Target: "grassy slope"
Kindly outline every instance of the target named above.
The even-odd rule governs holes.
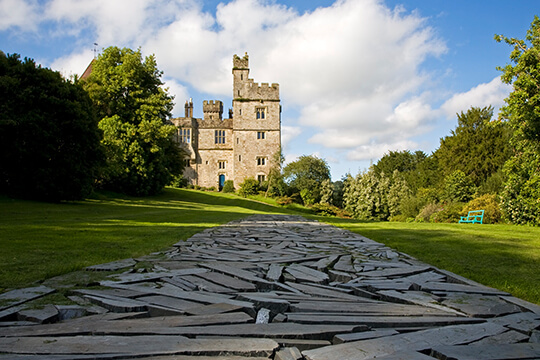
[[[23,287],[37,281],[92,265],[129,257],[135,257],[164,249],[205,229],[255,213],[270,213],[287,211],[264,204],[245,200],[235,196],[176,189],[166,189],[162,195],[146,198],[131,198],[115,194],[103,195],[81,202],[54,204],[0,198],[0,288]]]
[[[256,213],[287,213],[292,211],[262,203],[245,200],[233,195],[173,189],[166,189],[162,195],[148,198],[131,198],[107,193],[82,202],[54,204],[0,198],[0,288],[23,287],[44,279],[92,265],[130,257],[136,257],[161,250],[204,229]],[[402,223],[362,223],[355,220],[308,216],[356,232],[416,257],[435,266],[449,270],[487,285],[511,292],[515,296],[540,304],[540,228],[497,225]]]

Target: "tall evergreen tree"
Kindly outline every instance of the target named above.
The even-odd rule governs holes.
[[[509,143],[511,131],[505,123],[491,121],[494,109],[490,106],[482,108],[474,107],[457,115],[458,119],[458,125],[455,130],[451,130],[451,135],[441,139],[439,148],[435,153],[441,170],[446,177],[457,170],[461,171],[471,179],[476,186],[483,184],[490,176],[499,171],[511,154]]]

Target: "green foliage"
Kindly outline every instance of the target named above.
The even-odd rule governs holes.
[[[316,199],[313,193],[314,192],[309,189],[305,188],[300,191],[300,195],[302,199],[304,205],[309,206],[314,204],[316,200]]]
[[[435,212],[432,216],[430,220],[431,222],[440,223],[454,223],[459,221],[462,215],[463,211],[462,211],[465,204],[461,202],[450,202],[443,205],[441,211]]]
[[[423,151],[416,151],[412,153],[408,150],[399,152],[397,151],[391,151],[383,156],[373,167],[376,174],[380,175],[381,173],[392,174],[397,170],[406,182],[408,186],[413,192],[422,187],[428,187],[436,184],[439,179],[438,164],[436,159],[432,156],[427,156]]]
[[[259,181],[258,181],[252,177],[248,177],[239,185],[240,187],[238,192],[240,196],[245,197],[252,195],[257,195],[259,192],[260,187],[259,185]]]
[[[222,192],[227,193],[234,193],[235,191],[234,184],[233,180],[226,180],[224,183],[223,187]]]
[[[158,69],[154,56],[148,56],[143,61],[140,49],[136,51],[126,48],[108,47],[92,64],[92,74],[83,84],[89,94],[101,119],[99,125],[104,134],[102,142],[105,148],[106,164],[100,184],[105,188],[124,193],[135,195],[144,195],[155,194],[162,190],[164,186],[170,183],[173,177],[182,173],[183,167],[183,152],[174,142],[175,127],[166,123],[173,106],[172,99],[162,87],[161,73]]]
[[[500,209],[500,205],[497,196],[492,194],[485,194],[481,196],[472,200],[464,206],[461,215],[464,216],[470,211],[477,210],[484,210],[484,214],[483,221],[484,224],[494,224],[502,222],[502,213]]]
[[[332,203],[336,206],[340,208],[344,207],[343,206],[344,185],[344,182],[339,180],[332,183],[333,195]]]
[[[464,172],[460,170],[456,170],[445,178],[445,196],[447,200],[457,202],[466,202],[472,199],[476,189],[472,181]]]
[[[321,195],[321,185],[324,180],[330,179],[330,168],[325,160],[312,155],[311,156],[303,155],[297,160],[286,165],[283,171],[283,175],[289,186],[300,191],[305,189],[309,191],[309,200],[313,199],[313,203],[320,201]]]
[[[78,84],[73,84],[63,79],[59,73],[36,65],[34,61],[27,58],[22,62],[18,54],[7,55],[0,52],[0,191],[19,197],[53,201],[82,199],[91,193],[103,155],[99,144],[100,136],[91,102],[88,96]]]
[[[322,182],[321,187],[321,198],[320,203],[323,204],[329,205],[333,205],[333,192],[334,192],[331,180],[327,179]]]
[[[540,225],[540,152],[535,149],[529,144],[522,146],[523,150],[519,152],[506,163],[504,170],[507,176],[507,180],[503,191],[501,195],[501,207],[504,214],[505,218],[515,224]]]
[[[280,197],[276,198],[276,203],[281,206],[284,206],[289,205],[293,203],[293,199],[291,197],[287,196],[282,196],[284,197]]]
[[[446,177],[457,170],[461,171],[471,179],[474,185],[479,186],[502,167],[511,154],[509,142],[511,131],[506,123],[490,121],[493,114],[493,107],[479,108],[473,107],[465,113],[458,114],[458,125],[455,130],[451,131],[451,135],[441,139],[439,148],[435,154],[438,160],[440,168]]]
[[[495,40],[499,42],[503,41],[514,48],[510,55],[511,64],[497,68],[503,73],[501,78],[504,83],[513,85],[513,90],[505,100],[506,104],[502,109],[502,116],[508,119],[510,126],[514,129],[517,139],[524,139],[529,141],[540,142],[540,93],[538,89],[540,82],[540,18],[536,15],[527,32],[525,40],[510,38],[500,35],[495,35]]]
[[[441,204],[435,203],[429,203],[423,207],[415,219],[415,221],[420,222],[432,222],[433,219],[437,213],[443,210],[443,206]]]
[[[174,176],[170,184],[168,184],[172,187],[179,188],[187,188],[189,183],[188,184],[188,180],[181,174]]]
[[[407,183],[400,172],[396,169],[393,173],[391,183],[388,192],[388,205],[389,213],[390,217],[395,217],[403,213],[402,207],[401,205],[404,199],[409,198],[412,194]]]
[[[351,216],[346,211],[335,206],[323,203],[317,203],[319,204],[314,204],[311,208],[312,211],[319,215],[324,216],[335,216],[343,218],[348,218]]]
[[[512,64],[497,68],[502,71],[501,81],[513,85],[513,90],[505,100],[506,104],[501,110],[502,115],[514,131],[511,142],[514,147],[514,156],[505,164],[504,171],[506,180],[502,196],[501,206],[505,216],[509,221],[518,224],[540,225],[540,100],[540,38],[540,18],[536,15],[527,34],[525,40],[504,37],[496,34],[495,38],[498,42],[503,41],[513,47],[510,57]]]
[[[388,196],[390,185],[390,181],[384,173],[377,175],[372,166],[369,170],[359,174],[354,178],[349,175],[345,181],[344,192],[344,207],[355,219],[380,221],[389,219]]]

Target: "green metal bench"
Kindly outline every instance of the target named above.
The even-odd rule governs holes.
[[[459,223],[475,223],[482,224],[483,222],[484,210],[475,210],[473,211],[469,211],[467,216],[462,216],[460,220],[459,219]]]

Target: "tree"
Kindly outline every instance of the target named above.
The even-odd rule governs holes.
[[[100,135],[90,99],[83,88],[64,79],[59,73],[39,66],[33,60],[26,58],[22,62],[17,54],[7,55],[0,52],[0,131],[0,190],[14,196],[52,201],[82,199],[91,192],[102,157],[99,144]]]
[[[344,208],[356,218],[362,220],[373,220],[378,221],[387,220],[389,216],[388,196],[390,187],[390,181],[383,172],[378,176],[372,166],[368,171],[362,172],[355,177],[348,175],[344,187]]]
[[[462,170],[456,170],[445,178],[445,196],[447,200],[455,202],[466,202],[470,201],[473,197],[475,190],[474,185],[472,181]]]
[[[505,119],[513,130],[511,141],[514,150],[512,158],[505,164],[504,171],[507,178],[503,192],[501,205],[506,217],[514,223],[540,225],[540,97],[540,18],[536,15],[527,34],[525,40],[496,35],[495,40],[499,42],[503,41],[512,46],[513,50],[510,55],[511,64],[498,68],[502,73],[501,78],[504,83],[513,84],[513,90],[505,100],[506,104],[501,110],[501,117]]]
[[[494,108],[490,106],[482,108],[474,107],[457,115],[458,119],[458,125],[455,130],[451,130],[451,135],[440,140],[440,146],[435,155],[445,177],[457,170],[464,172],[473,182],[477,187],[486,182],[491,176],[499,171],[511,155],[511,150],[509,143],[511,132],[506,123],[498,122],[491,122]]]
[[[127,48],[109,47],[93,62],[91,75],[83,83],[93,102],[100,118],[99,126],[103,133],[103,140],[106,156],[106,164],[101,180],[104,187],[112,190],[135,195],[146,195],[158,193],[165,185],[169,184],[174,176],[183,173],[183,152],[173,139],[176,128],[166,123],[173,106],[172,98],[162,87],[161,75],[153,55],[147,57],[143,60],[140,49],[136,51]]]
[[[309,198],[313,199],[313,203],[319,202],[321,197],[321,185],[324,180],[330,180],[330,168],[325,160],[312,155],[308,156],[304,155],[297,160],[286,165],[283,171],[283,175],[289,186],[296,188],[300,193],[303,189],[309,192]]]
[[[321,187],[321,198],[320,203],[329,205],[333,205],[333,199],[334,191],[331,180],[327,179],[322,182]]]

